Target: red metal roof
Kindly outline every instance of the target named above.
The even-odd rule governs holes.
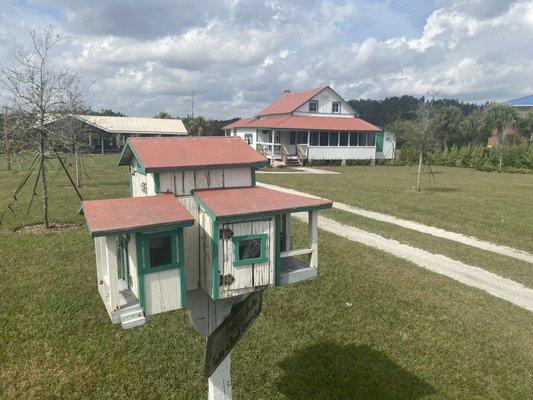
[[[381,129],[360,118],[342,117],[295,116],[291,115],[287,116],[271,117],[262,119],[244,118],[224,127],[223,129],[244,128],[275,129],[285,129],[322,131],[326,130],[337,131],[381,131]]]
[[[143,166],[147,172],[167,169],[191,169],[205,167],[229,166],[264,165],[268,164],[268,160],[249,146],[245,141],[238,137],[216,137],[209,137],[166,138],[156,137],[141,137],[129,138],[125,147],[118,161],[118,165],[128,165],[134,155]]]
[[[333,205],[330,201],[298,195],[291,194],[275,190],[262,187],[244,187],[240,188],[214,189],[198,190],[194,191],[194,196],[198,198],[216,217],[251,216],[259,214],[271,214],[280,212],[299,211],[322,208],[329,208]]]
[[[275,114],[285,114],[290,113],[296,109],[310,99],[327,87],[325,86],[320,87],[299,92],[282,94],[284,95],[281,98],[268,106],[256,115],[260,116]]]
[[[177,225],[186,226],[191,225],[194,221],[192,216],[176,198],[173,194],[161,194],[155,196],[94,200],[82,201],[82,207],[88,228],[93,236],[99,236],[107,234],[131,231],[140,229],[157,227],[169,225]]]

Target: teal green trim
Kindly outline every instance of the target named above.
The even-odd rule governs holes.
[[[240,266],[263,263],[268,261],[268,257],[266,253],[266,243],[268,239],[268,234],[251,234],[253,235],[233,236],[232,238],[234,250],[234,257],[233,266]],[[260,256],[256,258],[250,259],[240,259],[239,248],[240,242],[246,240],[257,240],[258,238],[260,241]]]
[[[219,299],[220,284],[219,271],[219,260],[218,256],[219,238],[219,233],[218,224],[216,219],[212,219],[212,277],[212,297],[215,301]]]
[[[144,259],[143,250],[142,240],[140,239],[140,235],[136,235],[136,250],[137,266],[136,264],[137,272],[137,280],[140,306],[144,309],[145,307],[144,283],[143,260]]]
[[[117,159],[117,161],[116,165],[119,166],[127,165],[131,162],[131,157],[127,158],[129,156],[126,156],[126,151],[129,150],[129,152],[133,154],[133,152],[131,148],[128,143],[129,142],[126,142],[123,147]]]
[[[248,219],[253,219],[259,217],[271,217],[290,213],[306,211],[312,211],[332,208],[332,202],[327,204],[318,206],[310,207],[302,207],[282,210],[274,212],[269,211],[265,212],[250,213],[246,214],[224,217],[217,217],[217,220],[221,222],[237,222],[242,221]]]
[[[83,206],[84,205],[80,204],[76,212],[77,215],[84,215]]]
[[[277,215],[275,218],[275,286],[281,286],[281,241],[282,215]]]
[[[176,230],[181,227],[186,227],[194,225],[194,220],[190,220],[185,222],[177,224],[161,225],[150,227],[145,227],[130,229],[123,229],[115,231],[111,231],[102,233],[91,234],[92,238],[98,237],[113,236],[125,233],[133,233],[146,234],[155,233],[172,230]]]
[[[214,221],[218,220],[216,216],[212,211],[199,197],[195,196],[194,197],[194,198],[197,203],[204,212],[208,214],[210,218]]]
[[[256,169],[254,166],[252,169],[251,167],[251,172],[252,186],[255,187],[256,185]]]
[[[126,238],[121,235],[119,237],[119,252],[120,268],[118,272],[119,279],[125,280],[127,283],[128,277],[129,264],[128,255],[128,244]]]
[[[156,194],[159,194],[160,192],[160,177],[158,172],[154,172],[153,174],[154,184],[154,190]]]
[[[226,168],[237,168],[241,167],[243,168],[247,167],[250,168],[255,167],[259,168],[267,166],[271,163],[267,160],[265,161],[250,163],[221,164],[192,166],[184,167],[171,167],[173,166],[158,168],[149,167],[151,168],[145,168],[146,173],[159,172],[185,171],[191,171],[206,170]]]
[[[177,232],[173,230],[163,232],[148,234],[138,234],[140,242],[143,249],[143,262],[142,266],[145,274],[149,273],[153,273],[165,271],[171,269],[179,268],[179,264],[177,254],[177,243],[176,245]],[[160,238],[170,236],[171,240],[171,263],[159,266],[153,267],[151,266],[150,259],[149,243],[151,239]]]
[[[376,148],[376,152],[382,152],[383,150],[384,133],[385,132],[381,131],[377,133],[376,132],[375,144]]]
[[[184,309],[187,305],[187,297],[186,293],[187,289],[186,274],[185,260],[184,239],[183,229],[178,229],[178,257],[179,271],[180,281],[181,301],[181,305]]]

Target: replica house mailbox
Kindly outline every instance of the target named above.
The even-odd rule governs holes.
[[[332,207],[330,201],[292,194],[256,186],[255,170],[268,164],[268,160],[238,137],[190,137],[185,138],[129,138],[119,157],[118,165],[130,168],[130,198],[83,201],[79,211],[85,215],[87,226],[95,242],[98,290],[112,322],[121,324],[123,328],[132,328],[144,324],[147,316],[177,309],[187,309],[192,325],[207,341],[204,373],[209,382],[208,399],[231,399],[230,352],[261,313],[263,290],[316,278],[318,264],[317,211]],[[291,231],[291,213],[308,212],[308,240],[303,248],[293,249]]]

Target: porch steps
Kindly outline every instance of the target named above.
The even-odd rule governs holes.
[[[123,329],[128,329],[143,325],[145,323],[145,319],[143,310],[138,303],[134,305],[123,309],[122,308],[120,315],[121,324]]]
[[[289,156],[288,158],[287,156],[286,166],[289,167],[298,167],[303,166],[297,156]]]

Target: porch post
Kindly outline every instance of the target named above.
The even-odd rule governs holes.
[[[271,148],[271,155],[273,158],[275,154],[274,153],[275,145],[274,147],[275,139],[275,130],[272,130],[272,133],[271,137],[272,135]]]
[[[312,250],[310,258],[309,266],[312,268],[317,268],[318,264],[318,248],[317,225],[317,213],[319,213],[315,210],[313,211],[309,211],[308,216],[308,230],[309,248]]]

